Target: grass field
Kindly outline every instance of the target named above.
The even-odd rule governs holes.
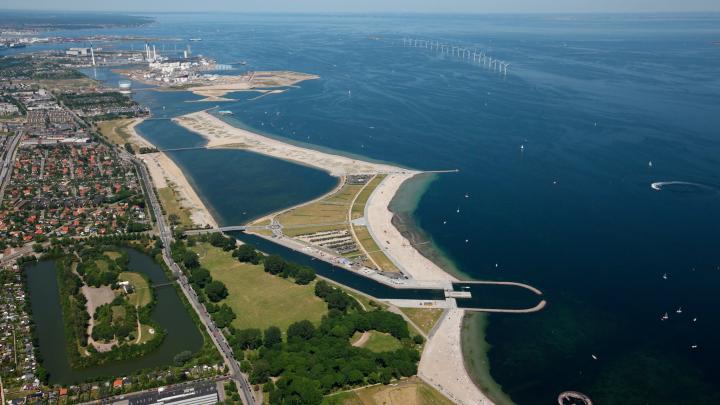
[[[115,260],[121,256],[122,255],[118,252],[112,251],[106,251],[102,253],[112,260]]]
[[[356,219],[364,216],[364,209],[368,199],[372,193],[387,175],[376,175],[359,194],[353,205],[351,213],[351,218]]]
[[[166,187],[164,188],[157,189],[159,199],[168,217],[173,214],[178,216],[179,221],[179,225],[186,227],[192,227],[193,225],[189,211],[180,205],[179,197],[172,187]]]
[[[377,353],[393,351],[402,347],[401,342],[396,338],[386,333],[375,331],[369,331],[370,336],[366,343],[361,346]]]
[[[126,311],[125,307],[119,305],[115,305],[111,307],[112,313],[112,318],[113,322],[116,322],[125,318],[126,316]]]
[[[429,334],[429,333],[442,315],[444,309],[432,308],[402,308],[401,311],[419,327],[425,334]]]
[[[291,323],[307,319],[317,324],[328,310],[324,301],[314,295],[314,283],[304,286],[296,285],[291,281],[265,273],[262,265],[253,265],[239,262],[233,258],[229,252],[225,252],[206,243],[201,243],[192,248],[199,255],[202,266],[208,269],[214,279],[224,282],[230,295],[220,303],[226,303],[233,309],[237,316],[233,323],[236,328],[266,328],[270,326],[277,326],[284,332]]]
[[[111,142],[117,145],[124,146],[125,143],[131,143],[136,152],[141,146],[145,146],[132,141],[132,137],[128,131],[128,127],[135,119],[115,119],[117,120],[104,121],[97,123],[98,127],[102,135]]]
[[[128,300],[131,305],[138,307],[142,307],[149,304],[152,300],[151,290],[147,281],[141,274],[133,272],[121,272],[117,278],[121,281],[129,281],[134,288],[134,292],[128,295]]]
[[[337,192],[319,201],[290,210],[278,216],[277,220],[286,227],[285,232],[288,236],[295,236],[308,233],[347,228],[345,224],[348,220],[348,213],[350,205],[355,197],[362,188],[362,185],[354,185],[344,184]]]
[[[147,325],[141,323],[140,327],[141,331],[141,335],[140,340],[135,344],[143,344],[153,339],[155,335],[151,333],[150,332],[151,327]]]
[[[352,391],[348,391],[328,396],[323,400],[322,405],[452,405],[453,403],[439,392],[416,377],[412,377],[393,384],[387,385],[379,385]]]
[[[366,227],[362,226],[353,226],[358,241],[364,248],[381,269],[382,271],[391,272],[398,272],[400,271],[394,264],[385,254],[380,248],[370,234]]]

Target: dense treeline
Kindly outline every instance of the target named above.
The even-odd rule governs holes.
[[[331,308],[318,327],[306,320],[291,324],[288,328],[284,343],[278,328],[270,327],[262,335],[258,329],[230,330],[229,340],[237,352],[257,350],[244,364],[244,369],[250,373],[250,381],[254,384],[264,384],[264,391],[269,392],[270,404],[320,404],[324,395],[336,390],[376,383],[388,383],[395,379],[415,375],[420,354],[415,345],[422,344],[422,339],[411,339],[407,325],[401,316],[380,310],[366,312],[358,305],[345,304],[340,308]],[[392,352],[376,353],[366,349],[351,346],[350,340],[354,333],[371,330],[387,333],[403,342],[403,347]],[[328,299],[357,302],[342,290],[320,280],[315,293],[329,303]]]
[[[284,278],[292,278],[296,284],[310,284],[316,277],[314,270],[285,260],[277,255],[264,256],[250,245],[235,246],[236,240],[217,233],[190,238],[187,243],[180,241],[171,246],[173,257],[182,265],[192,285],[218,327],[223,328],[228,340],[241,364],[243,372],[249,373],[251,384],[262,384],[271,404],[320,404],[324,395],[337,390],[377,383],[387,384],[396,379],[416,374],[420,354],[417,347],[424,342],[420,336],[412,337],[404,319],[399,315],[377,309],[368,312],[351,296],[341,289],[321,280],[314,285],[315,294],[327,303],[329,311],[318,326],[307,320],[292,323],[285,332],[285,340],[281,330],[274,326],[262,331],[258,329],[237,329],[230,324],[236,316],[226,304],[218,305],[214,293],[226,293],[219,282],[213,280],[209,271],[201,267],[197,254],[188,248],[201,240],[231,253],[240,261],[263,265],[266,272]],[[401,341],[402,347],[394,351],[378,353],[350,345],[351,338],[357,332],[366,332],[372,330],[389,334]]]

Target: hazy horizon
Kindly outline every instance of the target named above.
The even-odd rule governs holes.
[[[172,1],[166,0],[154,1],[150,7],[146,1],[128,0],[120,3],[100,4],[91,0],[69,0],[61,2],[50,0],[23,1],[19,0],[6,0],[2,10],[27,11],[75,12],[80,11],[149,13],[164,12],[242,12],[255,13],[259,12],[292,13],[302,12],[311,13],[327,12],[332,13],[470,13],[474,14],[491,13],[605,13],[642,12],[651,13],[708,11],[713,12],[720,11],[720,2],[713,0],[691,0],[680,2],[672,0],[606,0],[601,2],[589,0],[565,0],[551,1],[511,0],[503,2],[484,0],[450,0],[442,3],[431,0],[396,0],[391,2],[379,0],[369,0],[359,3],[348,3],[329,0],[310,0],[300,3],[287,0],[247,0],[239,4],[230,0],[210,0],[203,2],[201,8],[196,1],[178,0]]]

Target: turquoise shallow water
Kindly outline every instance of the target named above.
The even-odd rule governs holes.
[[[158,23],[141,31],[150,35],[204,38],[192,48],[226,63],[246,59],[248,69],[292,69],[322,76],[282,94],[251,101],[247,94],[236,94],[237,101],[222,105],[246,126],[288,139],[422,169],[460,168],[460,174],[439,175],[404,218],[420,237],[429,238],[457,270],[473,278],[523,281],[543,289],[550,303],[542,313],[523,316],[490,315],[486,333],[491,373],[516,403],[553,403],[559,392],[570,389],[584,391],[600,403],[720,403],[717,372],[720,306],[714,297],[720,278],[719,142],[720,114],[720,52],[712,43],[720,38],[720,17],[711,15],[410,16],[160,15]],[[173,154],[224,222],[231,223],[319,194],[333,183],[322,173],[230,150]],[[467,47],[478,47],[513,64],[507,77],[421,49],[402,48],[404,36],[438,40]],[[156,116],[178,114],[202,108],[189,94],[140,91],[135,96],[152,107]],[[140,130],[161,146],[196,146],[201,140],[166,121],[149,121]],[[711,188],[674,187],[653,191],[649,183],[674,180],[696,182]],[[668,311],[670,320],[659,320]]]

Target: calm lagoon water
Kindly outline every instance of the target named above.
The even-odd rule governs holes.
[[[550,305],[542,312],[530,315],[495,315],[471,318],[465,342],[487,343],[490,374],[512,400],[520,404],[553,403],[561,390],[580,390],[599,403],[720,403],[719,340],[720,305],[715,297],[720,280],[720,192],[720,142],[720,49],[712,43],[720,39],[720,15],[540,15],[536,16],[268,15],[158,15],[158,23],[132,33],[179,38],[201,37],[204,41],[191,44],[193,51],[217,58],[221,62],[248,61],[247,69],[288,69],[317,74],[322,77],[280,94],[252,101],[247,93],[233,94],[237,101],[222,104],[246,127],[295,141],[421,169],[460,169],[460,173],[440,175],[418,188],[426,191],[419,200],[395,202],[404,209],[401,222],[419,237],[432,240],[435,251],[459,273],[471,278],[522,281],[543,289]],[[224,224],[233,224],[322,193],[333,185],[331,179],[316,171],[235,151],[198,151],[173,154]],[[424,49],[402,47],[402,37],[437,40],[454,45],[480,49],[511,64],[507,77]],[[136,92],[136,99],[151,106],[156,116],[170,116],[209,107],[187,93]],[[140,130],[161,147],[201,145],[200,138],[162,120],[143,123]],[[709,187],[667,187],[660,191],[650,189],[651,182],[672,180],[698,183]],[[167,49],[185,44],[159,43]],[[660,321],[666,311],[671,319]]]

